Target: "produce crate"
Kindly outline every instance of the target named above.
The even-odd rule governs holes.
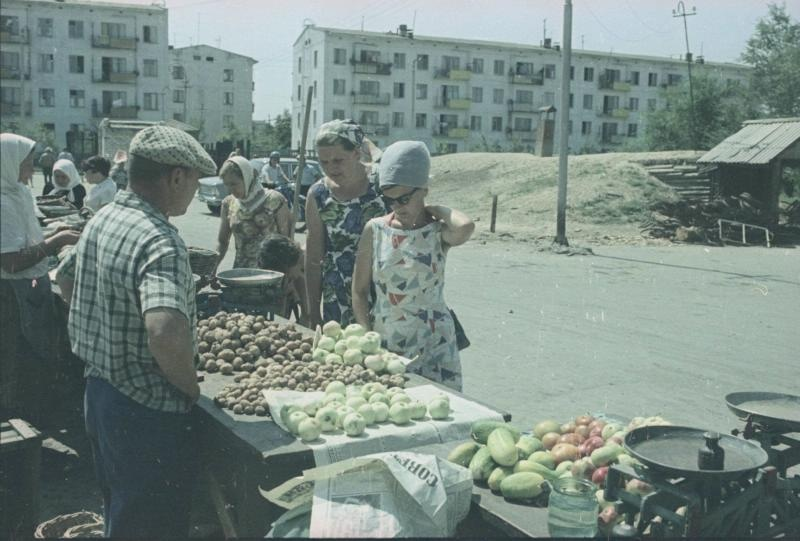
[[[9,539],[27,539],[33,537],[38,520],[39,502],[39,483],[41,460],[41,434],[28,423],[20,419],[10,419],[0,424],[0,538]]]

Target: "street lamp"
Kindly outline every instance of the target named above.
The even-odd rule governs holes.
[[[688,30],[686,17],[696,15],[696,8],[692,7],[691,13],[686,12],[683,0],[678,1],[677,9],[672,9],[673,17],[683,17],[686,48],[686,57],[689,82],[690,106],[690,133],[693,149],[697,148],[697,143],[695,130],[692,74],[691,70],[692,62],[692,55],[690,51],[688,37]]]

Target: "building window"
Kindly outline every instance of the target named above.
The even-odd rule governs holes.
[[[302,73],[302,59],[300,56],[298,59],[298,65],[297,69],[298,73]]]
[[[504,102],[504,89],[493,89],[493,103],[496,104],[503,104]]]
[[[297,124],[297,125],[298,130],[301,126],[301,115],[299,112],[297,115],[297,120],[296,118]]]
[[[153,111],[159,111],[159,97],[158,93],[144,93],[144,102],[143,106],[144,110]]]
[[[143,75],[146,77],[158,77],[157,60],[153,59],[143,59]]]
[[[379,124],[379,115],[377,111],[362,111],[359,120],[359,124],[370,126],[375,126]]]
[[[653,87],[657,86],[658,84],[658,73],[654,73],[650,72],[652,73],[648,73],[648,86]]]
[[[639,85],[640,81],[640,73],[637,71],[634,71],[630,72],[630,81],[629,79],[630,84],[635,85]]]
[[[573,131],[573,122],[574,121],[570,120],[568,122],[568,135],[572,135]]]
[[[516,102],[519,104],[526,104],[533,105],[533,91],[521,90],[516,90]]]
[[[428,55],[424,54],[419,54],[421,55],[417,55],[416,64],[416,68],[419,70],[428,70],[429,66],[429,59]]]
[[[514,130],[522,132],[528,132],[532,131],[532,118],[526,118],[518,117],[514,119]]]
[[[19,17],[15,16],[1,15],[0,18],[0,28],[2,28],[2,31],[7,33],[12,36],[19,36],[20,32]]]
[[[83,108],[85,105],[85,90],[77,90],[71,89],[69,92],[69,100],[71,108]]]
[[[53,37],[53,18],[39,18],[37,22],[37,35],[40,37]]]
[[[127,95],[125,92],[115,91],[103,91],[102,94],[103,112],[108,113],[112,109],[118,107],[125,107],[127,102]]]
[[[124,38],[126,33],[125,29],[125,25],[121,23],[115,23],[101,22],[101,35],[111,38]]]
[[[346,49],[342,48],[334,48],[334,58],[333,63],[338,65],[342,65],[346,64],[346,58],[347,54]]]
[[[345,79],[333,79],[333,95],[344,95],[346,92]]]
[[[39,54],[39,71],[43,73],[53,73],[54,69],[54,55],[50,53]]]
[[[180,122],[184,122],[184,117],[182,113],[176,112],[174,113],[173,114],[173,119]]]
[[[84,22],[76,20],[68,20],[68,37],[75,39],[80,39],[84,37]]]
[[[501,75],[501,76],[505,74],[504,61],[502,60],[495,60],[494,63],[494,69],[493,71],[494,75]]]
[[[375,81],[360,81],[359,90],[359,94],[362,95],[378,96],[380,92],[379,82]]]
[[[415,119],[415,124],[416,128],[425,128],[427,125],[427,114],[423,113],[417,113]]]
[[[456,70],[460,69],[460,58],[452,56],[442,56],[442,67],[446,73],[452,70]]]
[[[393,58],[393,67],[397,69],[405,69],[406,65],[406,57],[405,53],[394,53]]]
[[[480,58],[475,58],[472,60],[471,69],[472,67],[472,72],[478,74],[482,74],[484,70],[484,60]]]
[[[75,73],[80,74],[84,73],[84,57],[79,55],[69,55],[69,73]]]
[[[10,87],[4,87],[0,87],[0,100],[3,104],[12,105],[21,105],[21,100],[22,94],[20,88]]]
[[[312,112],[312,125],[316,125],[317,123],[317,112],[318,111],[314,110]]]
[[[628,109],[631,111],[638,111],[639,109],[639,98],[635,98],[631,97],[629,100],[629,105]]]
[[[20,52],[4,51],[0,51],[0,64],[4,70],[16,72],[20,70]]]
[[[143,25],[143,42],[148,43],[154,44],[158,43],[157,34],[157,30],[156,26],[148,25]]]
[[[590,135],[592,130],[592,123],[589,121],[583,121],[581,124],[581,134],[586,135]]]
[[[55,107],[55,89],[39,89],[39,107]]]
[[[393,85],[393,97],[396,98],[404,98],[404,94],[405,84],[403,83],[395,82]]]
[[[234,80],[234,70],[232,69],[224,69],[223,72],[223,82],[233,82]]]
[[[403,128],[404,126],[404,113],[402,112],[394,112],[392,116],[392,126],[396,128]]]
[[[181,80],[185,78],[185,71],[183,66],[173,66],[172,69],[172,78],[176,80]]]
[[[480,116],[471,116],[470,119],[470,130],[475,131],[481,131],[482,129],[482,117]]]
[[[233,105],[233,103],[234,97],[233,92],[225,92],[224,95],[224,105]]]
[[[316,79],[313,83],[313,93],[312,91],[313,98],[316,98],[317,96],[317,83]]]
[[[627,131],[628,138],[629,137],[637,137],[638,129],[638,125],[636,124],[628,124]]]
[[[544,77],[547,79],[555,79],[556,75],[556,66],[553,64],[546,64],[544,67]]]
[[[316,49],[313,53],[313,67],[316,68],[317,68],[318,64],[318,52]]]
[[[593,108],[593,95],[589,94],[585,94],[583,97],[583,109],[586,110],[592,110]]]
[[[426,84],[416,84],[416,99],[419,100],[425,100],[427,99],[428,89],[428,85]]]
[[[518,75],[530,76],[534,74],[534,64],[530,62],[517,62],[515,66],[515,74]]]
[[[574,66],[570,66],[570,80],[574,80],[575,69]]]
[[[494,132],[501,132],[503,128],[503,121],[502,117],[497,116],[493,116],[495,117],[492,117],[492,123],[491,130]]]
[[[667,84],[671,86],[675,86],[680,84],[682,79],[682,76],[678,74],[668,74],[667,77]]]
[[[298,85],[297,88],[297,100],[302,100],[302,89],[301,85]]]
[[[472,102],[477,103],[482,103],[483,101],[483,88],[481,87],[472,87]]]
[[[569,107],[570,109],[574,108],[574,94],[570,93],[569,96]]]
[[[650,98],[652,99],[648,99],[647,104],[648,111],[652,112],[656,110],[657,104],[657,100],[654,98]]]
[[[583,80],[589,82],[593,81],[594,75],[594,69],[591,67],[585,67],[584,69],[583,76]]]
[[[233,115],[224,115],[223,118],[223,126],[225,129],[229,129],[233,127],[234,124],[233,119]]]
[[[173,91],[173,102],[176,103],[184,103],[185,101],[185,97],[186,95],[185,90],[176,89],[174,90]]]
[[[345,118],[345,111],[342,109],[333,109],[332,116],[334,121],[335,120],[344,120]]]

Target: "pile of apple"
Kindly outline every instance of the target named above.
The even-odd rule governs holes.
[[[435,397],[427,404],[414,400],[400,387],[386,387],[378,382],[367,383],[360,387],[346,385],[341,381],[333,381],[326,387],[323,399],[308,402],[303,405],[296,404],[286,405],[280,411],[281,420],[291,433],[297,436],[304,442],[312,442],[318,439],[322,433],[332,433],[340,431],[351,437],[358,437],[363,435],[367,426],[389,422],[401,426],[409,424],[413,420],[423,420],[428,414],[432,419],[445,420],[449,418],[451,411],[449,399],[445,393]]]
[[[343,328],[337,321],[331,321],[324,324],[322,328],[322,334],[311,354],[313,361],[330,365],[361,366],[378,374],[402,375],[405,371],[405,365],[396,354],[384,350],[381,346],[381,337],[379,333],[372,331],[367,331],[362,325],[355,323]]]

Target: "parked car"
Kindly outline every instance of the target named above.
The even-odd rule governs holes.
[[[210,212],[215,215],[219,214],[222,200],[229,194],[227,189],[219,176],[201,178],[197,198],[208,206]],[[305,195],[311,185],[324,175],[317,161],[311,160],[306,160],[306,167],[301,182],[301,194]],[[287,177],[293,180],[298,163],[295,158],[281,158],[280,165]],[[261,169],[268,162],[268,158],[255,158],[249,162],[258,173],[262,185],[267,186],[266,180],[261,174]]]

